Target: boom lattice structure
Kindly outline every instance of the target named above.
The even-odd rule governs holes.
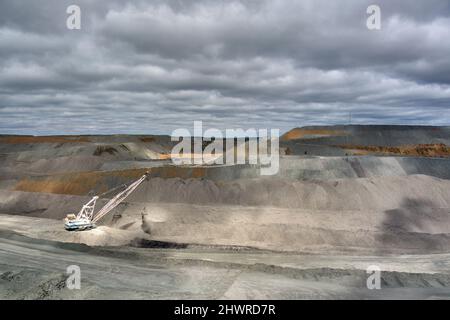
[[[65,222],[65,229],[71,231],[76,231],[91,229],[96,227],[95,223],[105,216],[115,208],[122,202],[132,193],[134,192],[143,181],[147,179],[148,172],[128,186],[125,189],[115,196],[104,206],[95,214],[94,213],[96,202],[99,198],[99,196],[94,196],[89,202],[84,205],[80,211],[76,216],[72,214],[67,215]],[[104,193],[104,194],[108,193],[117,188],[117,187]]]

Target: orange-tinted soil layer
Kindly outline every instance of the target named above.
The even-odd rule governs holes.
[[[305,129],[298,128],[291,130],[283,135],[280,139],[285,141],[289,140],[292,140],[306,138],[309,136],[317,137],[318,136],[344,136],[347,134],[345,131],[339,130],[314,129]]]
[[[143,142],[154,142],[155,140],[155,138],[151,137],[143,137],[139,139]]]
[[[174,178],[179,177],[184,179],[193,178],[204,178],[207,174],[206,168],[193,168],[171,167],[161,167],[149,169],[145,168],[139,169],[132,169],[116,171],[102,171],[82,172],[63,174],[59,174],[42,177],[31,177],[21,179],[15,186],[14,190],[18,191],[33,192],[39,192],[60,194],[85,195],[94,190],[97,194],[105,192],[110,189],[124,183],[129,183],[143,175],[146,171],[150,171],[149,177]]]
[[[160,160],[164,160],[171,159],[171,154],[165,154],[159,153],[158,156]]]
[[[90,142],[87,137],[65,136],[10,136],[6,137],[0,137],[0,143],[13,144],[18,144],[39,143],[79,143]]]
[[[421,144],[417,145],[407,145],[391,147],[381,146],[371,146],[349,145],[338,145],[338,147],[352,151],[356,155],[379,154],[410,156],[437,157],[450,157],[450,148],[444,144]]]

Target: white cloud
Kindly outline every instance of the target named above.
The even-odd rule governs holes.
[[[208,125],[219,127],[273,127],[285,130],[298,125],[346,123],[350,111],[355,122],[425,124],[448,124],[450,104],[450,18],[442,13],[447,1],[434,0],[414,5],[405,0],[379,1],[383,16],[382,30],[373,33],[365,27],[367,1],[346,0],[337,2],[321,1],[198,1],[194,2],[164,1],[80,1],[83,23],[80,32],[64,29],[65,1],[44,0],[39,5],[28,2],[0,3],[0,133],[108,133],[125,132],[170,133],[174,128],[190,126],[194,120],[202,120]]]

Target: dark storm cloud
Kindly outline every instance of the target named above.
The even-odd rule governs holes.
[[[0,133],[87,133],[142,132],[169,133],[175,128],[192,126],[193,120],[202,120],[210,127],[275,127],[283,131],[298,125],[346,123],[350,111],[354,121],[364,123],[449,124],[450,90],[450,10],[448,1],[358,1],[354,0],[336,1],[157,1],[11,1],[0,2]],[[370,32],[366,27],[366,9],[369,4],[378,4],[382,11],[382,30]],[[68,30],[65,26],[67,5],[76,3],[82,9],[82,30]]]

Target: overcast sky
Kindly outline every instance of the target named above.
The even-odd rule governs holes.
[[[0,133],[29,134],[146,133],[170,134],[175,128],[192,128],[194,120],[203,120],[206,127],[227,128],[278,128],[283,132],[293,127],[314,124],[347,124],[351,111],[353,123],[450,125],[450,0],[385,0],[296,1],[282,0],[252,1],[123,1],[1,0],[0,5]],[[381,31],[371,31],[366,28],[367,6],[374,3],[381,7]],[[75,3],[81,7],[81,30],[68,30],[66,26],[66,7]]]

